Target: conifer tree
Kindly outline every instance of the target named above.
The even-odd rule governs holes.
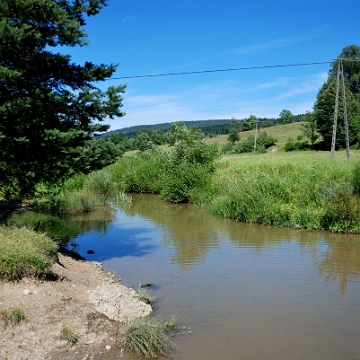
[[[104,132],[109,127],[100,123],[103,119],[123,116],[121,94],[125,91],[125,86],[112,86],[104,91],[94,86],[95,82],[103,81],[115,72],[117,65],[95,65],[91,61],[80,65],[73,63],[70,56],[53,50],[61,46],[83,46],[87,44],[87,36],[85,31],[86,17],[96,15],[106,4],[107,0],[0,0],[0,188],[6,188],[12,192],[17,192],[20,199],[32,194],[38,182],[53,184],[79,171],[90,171],[92,166],[82,153],[84,146],[94,132]]]

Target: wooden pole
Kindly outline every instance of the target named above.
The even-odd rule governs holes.
[[[331,159],[334,158],[335,145],[336,141],[337,122],[338,112],[339,88],[340,68],[340,59],[337,59],[338,61],[337,81],[336,82],[336,91],[335,102],[334,117],[333,130],[331,148]]]
[[[254,146],[254,154],[256,154],[257,137],[258,127],[258,122],[256,121],[255,123],[256,127],[255,131]]]
[[[349,135],[348,123],[347,112],[346,100],[345,85],[344,79],[343,64],[341,59],[340,61],[341,67],[342,87],[343,107],[344,121],[345,129],[345,133],[346,149],[347,159],[350,159],[350,154]]]

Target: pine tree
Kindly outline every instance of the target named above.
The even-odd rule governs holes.
[[[52,51],[58,46],[83,46],[87,44],[87,35],[83,28],[86,24],[85,17],[95,15],[106,5],[107,0],[1,0],[0,6],[0,188],[16,192],[20,199],[32,194],[38,182],[53,184],[77,172],[91,170],[88,159],[85,161],[82,150],[93,133],[106,131],[109,127],[99,123],[106,118],[121,117],[122,95],[126,86],[109,87],[106,91],[99,90],[93,83],[110,77],[116,69],[117,65],[96,65],[90,62],[80,65],[73,63],[70,56]]]

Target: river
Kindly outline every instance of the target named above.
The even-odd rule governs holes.
[[[168,359],[185,360],[213,360],[218,359],[275,360],[325,360],[360,359],[360,235],[333,234],[329,232],[300,230],[240,223],[213,216],[206,211],[187,204],[170,204],[152,195],[134,195],[132,204],[117,205],[110,209],[106,207],[94,213],[74,215],[66,222],[72,230],[68,248],[78,252],[87,259],[102,262],[105,270],[116,271],[124,285],[138,289],[139,284],[153,283],[149,294],[155,298],[155,314],[167,317],[173,314],[177,315],[179,323],[174,340],[178,348],[168,352]],[[93,250],[94,254],[87,254],[87,250]]]

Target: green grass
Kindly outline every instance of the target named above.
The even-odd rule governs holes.
[[[43,234],[40,234],[26,228],[18,228],[0,227],[0,280],[11,281],[20,279],[24,276],[29,276],[42,277],[49,273],[58,247],[50,238]]]
[[[71,344],[73,344],[77,342],[77,336],[74,334],[69,325],[64,325],[61,330],[60,333],[60,337],[61,339],[66,341]]]
[[[301,123],[292,123],[290,124],[272,126],[274,127],[261,128],[261,131],[266,131],[270,135],[274,136],[278,141],[276,145],[282,147],[287,142],[289,138],[292,138],[295,142],[298,135],[302,135],[301,127]],[[219,135],[212,138],[207,139],[207,143],[217,143],[221,145],[225,144],[227,141],[228,135]],[[242,141],[248,138],[248,135],[255,134],[255,130],[240,132],[239,134]]]
[[[155,358],[159,355],[164,355],[167,348],[173,345],[168,336],[167,332],[175,327],[176,323],[176,318],[174,317],[169,321],[164,321],[149,317],[151,318],[139,318],[132,321],[127,324],[120,342],[120,346],[128,348],[131,351],[135,352],[139,355],[143,355],[147,358]]]
[[[16,307],[8,310],[4,310],[0,312],[0,317],[5,323],[5,325],[17,325],[24,321],[28,321],[24,312],[21,308]]]
[[[344,150],[337,152],[335,159],[330,159],[330,152],[319,152],[309,151],[288,153],[282,152],[277,152],[258,155],[248,154],[224,156],[218,164],[213,183],[214,196],[211,205],[213,213],[240,221],[314,229],[328,229],[332,231],[360,232],[360,222],[359,199],[353,192],[353,172],[360,159],[360,151],[353,151],[351,160],[347,162]]]

